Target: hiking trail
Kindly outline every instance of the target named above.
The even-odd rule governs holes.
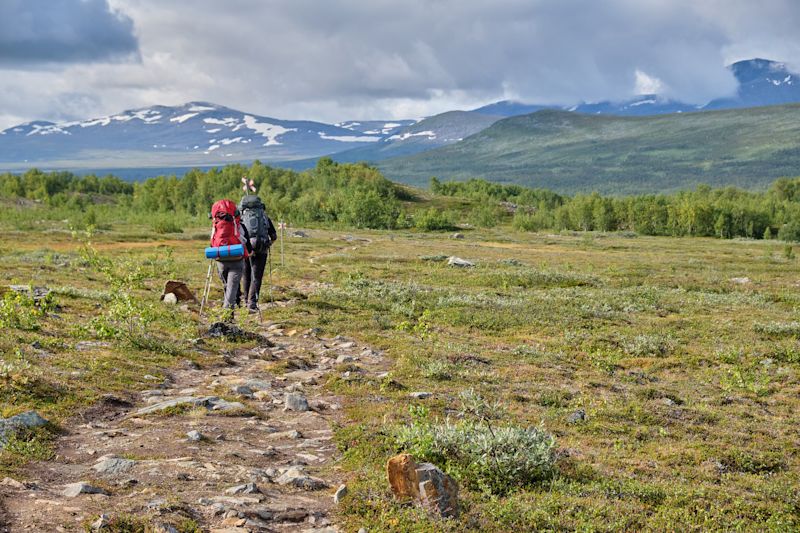
[[[338,457],[331,424],[343,419],[341,399],[326,393],[322,385],[338,364],[356,362],[361,372],[376,373],[385,370],[384,354],[344,337],[320,338],[314,330],[286,330],[279,324],[266,323],[254,329],[266,339],[255,348],[231,348],[212,353],[201,339],[193,349],[212,355],[214,363],[203,368],[187,360],[151,389],[125,396],[106,395],[102,401],[63,424],[64,434],[58,438],[54,460],[30,463],[19,480],[9,480],[0,487],[0,532],[103,530],[103,525],[131,517],[146,518],[156,531],[176,531],[170,527],[192,519],[205,531],[225,533],[302,531],[320,533],[339,531],[332,522],[333,494],[345,479],[336,465]],[[285,373],[273,372],[275,364],[285,368]],[[352,372],[342,372],[345,380]]]

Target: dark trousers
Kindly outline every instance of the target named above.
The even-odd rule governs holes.
[[[255,308],[258,302],[264,273],[268,258],[269,251],[262,254],[254,254],[244,261],[244,272],[242,277],[243,283],[243,293],[246,299],[247,306],[251,308]]]

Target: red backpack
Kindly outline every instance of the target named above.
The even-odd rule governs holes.
[[[242,244],[242,240],[239,233],[240,219],[239,213],[234,202],[225,198],[213,204],[211,213],[213,221],[214,231],[211,240],[211,246],[215,247]],[[245,256],[247,256],[247,251],[245,248]]]

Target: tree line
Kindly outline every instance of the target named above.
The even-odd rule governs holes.
[[[236,164],[204,171],[195,168],[179,178],[175,176],[160,176],[131,184],[113,176],[78,176],[68,172],[44,172],[33,169],[21,175],[0,174],[0,199],[26,198],[39,201],[51,207],[84,209],[95,204],[113,201],[119,213],[151,213],[159,215],[174,213],[192,216],[204,216],[216,200],[227,198],[237,201],[243,195],[241,178],[252,180],[270,215],[276,220],[284,218],[296,224],[331,223],[364,228],[393,228],[406,221],[401,206],[402,191],[376,169],[365,164],[339,164],[323,157],[312,171],[300,172],[266,166],[257,161],[248,167]]]
[[[34,169],[21,174],[0,174],[0,200],[24,198],[62,210],[93,212],[94,206],[104,206],[132,219],[148,213],[162,218],[176,215],[203,218],[214,201],[224,197],[236,200],[243,195],[241,177],[252,179],[271,216],[300,225],[327,224],[362,228],[389,229],[416,227],[424,231],[450,229],[465,221],[482,228],[510,222],[518,230],[630,231],[645,235],[774,238],[800,242],[800,178],[776,180],[766,191],[756,192],[731,187],[714,189],[706,185],[678,193],[628,196],[604,196],[597,193],[564,195],[549,190],[495,183],[480,179],[446,183],[432,177],[429,185],[434,198],[424,202],[411,196],[406,189],[388,180],[375,168],[363,163],[337,163],[328,158],[321,158],[315,168],[302,172],[270,167],[256,161],[250,167],[236,164],[204,171],[195,168],[182,177],[160,176],[132,184],[113,176],[78,176],[68,172],[44,172]],[[447,211],[436,198],[452,197],[464,200],[461,210]]]
[[[430,185],[431,193],[469,198],[479,205],[511,204],[513,226],[521,230],[630,231],[647,235],[682,236],[714,236],[722,238],[777,238],[790,241],[800,241],[800,178],[782,178],[777,180],[764,192],[747,191],[732,187],[714,189],[704,184],[693,190],[669,194],[656,194],[614,197],[596,193],[564,196],[545,190],[493,183],[478,179],[461,182],[442,182],[432,177]]]

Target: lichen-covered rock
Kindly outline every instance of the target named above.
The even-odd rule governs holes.
[[[117,475],[126,472],[135,466],[136,461],[117,457],[105,457],[92,467],[98,474],[107,475]]]
[[[302,412],[309,410],[309,406],[307,400],[304,395],[298,392],[294,392],[285,394],[284,402],[285,406],[283,410],[290,411],[288,410]]]
[[[48,421],[42,417],[35,411],[29,411],[7,418],[0,418],[0,448],[4,447],[11,436],[21,431],[47,425]]]

